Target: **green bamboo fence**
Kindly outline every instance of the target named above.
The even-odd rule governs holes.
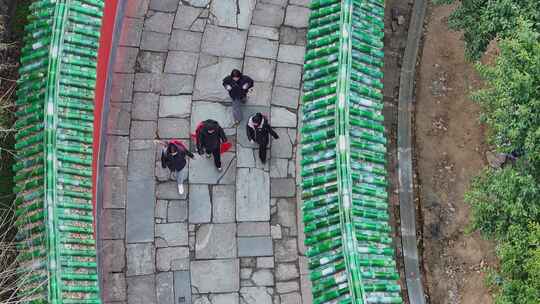
[[[301,131],[303,220],[305,224],[306,243],[314,303],[352,303],[356,304],[379,303],[402,303],[398,274],[395,260],[388,214],[386,158],[386,141],[382,112],[382,82],[384,19],[384,0],[312,0],[304,69],[303,125]]]

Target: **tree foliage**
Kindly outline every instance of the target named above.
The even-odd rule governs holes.
[[[519,20],[526,20],[535,25],[536,29],[540,29],[540,1],[536,0],[461,0],[457,9],[453,12],[449,18],[449,25],[451,29],[456,30],[463,31],[463,38],[466,43],[466,53],[469,58],[474,59],[478,59],[493,39],[497,37],[504,38],[511,36],[518,26]],[[438,2],[448,3],[453,1],[449,0],[439,1]]]
[[[540,167],[540,48],[539,35],[527,22],[521,22],[515,33],[508,38],[501,41],[499,45],[500,55],[492,66],[478,65],[480,74],[486,82],[486,87],[473,94],[473,99],[482,106],[483,113],[481,118],[489,127],[490,133],[489,140],[502,152],[523,151],[529,160]]]

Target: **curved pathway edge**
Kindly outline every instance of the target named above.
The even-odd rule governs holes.
[[[400,81],[398,115],[398,164],[400,213],[401,223],[402,243],[408,296],[410,304],[425,304],[425,298],[420,270],[416,236],[416,219],[414,199],[412,158],[412,121],[411,116],[414,99],[414,92],[415,70],[419,46],[423,31],[423,25],[427,4],[426,0],[416,0],[414,4],[402,67]]]

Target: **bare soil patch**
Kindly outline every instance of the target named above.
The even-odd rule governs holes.
[[[417,70],[415,117],[415,147],[418,188],[422,220],[419,228],[423,230],[423,262],[425,273],[426,288],[432,304],[489,304],[493,302],[489,291],[485,285],[486,268],[496,262],[493,245],[482,239],[478,233],[466,234],[470,213],[469,206],[464,203],[463,196],[471,180],[485,165],[485,152],[487,147],[484,141],[484,128],[478,121],[480,107],[473,103],[468,96],[471,91],[480,86],[480,80],[472,65],[464,59],[464,45],[460,33],[449,31],[447,25],[447,18],[455,6],[431,6],[428,11],[427,24],[425,31],[421,62]]]

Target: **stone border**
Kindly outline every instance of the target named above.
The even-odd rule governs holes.
[[[107,149],[107,135],[108,121],[110,106],[110,101],[112,90],[113,69],[116,58],[116,52],[120,39],[122,23],[125,13],[125,7],[128,0],[118,0],[117,5],[114,29],[112,35],[111,44],[111,48],[107,70],[107,78],[104,91],[101,118],[100,142],[98,155],[98,159],[96,167],[97,172],[96,177],[96,184],[94,213],[96,246],[97,254],[96,256],[98,268],[98,284],[100,288],[100,296],[103,302],[105,302],[103,298],[103,288],[104,278],[102,277],[103,271],[102,267],[103,265],[101,255],[103,253],[102,240],[100,237],[101,228],[100,221],[103,202],[104,169],[105,161],[105,156]]]
[[[412,146],[412,121],[411,114],[413,109],[414,95],[415,70],[419,46],[423,31],[423,25],[427,4],[427,0],[415,0],[413,8],[409,28],[406,47],[401,71],[398,107],[398,136],[397,141],[398,155],[399,194],[402,243],[406,281],[409,303],[418,304],[425,304],[425,295],[422,284],[422,278],[420,270],[416,236],[416,220],[413,183]]]

